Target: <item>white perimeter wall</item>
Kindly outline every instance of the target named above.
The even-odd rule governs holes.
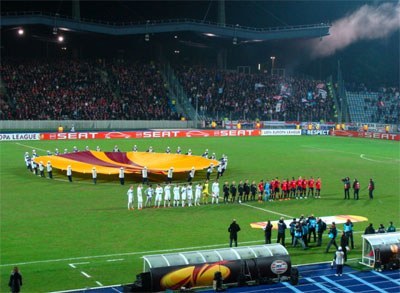
[[[38,120],[34,121],[24,120],[23,121],[17,120],[11,120],[9,121],[0,121],[0,130],[4,131],[21,129],[26,130],[36,130],[40,129],[57,131],[58,126],[60,125],[64,127],[64,131],[70,130],[71,126],[74,125],[76,131],[84,130],[99,129],[115,130],[122,129],[172,129],[195,128],[195,121],[174,121],[166,120],[168,121],[156,120],[152,121],[132,120],[129,121],[125,120],[104,120],[100,121],[86,120],[64,120],[56,121]]]

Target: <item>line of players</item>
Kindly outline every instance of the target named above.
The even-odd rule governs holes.
[[[191,182],[183,184],[174,184],[168,183],[163,187],[158,183],[154,189],[152,184],[145,186],[143,184],[139,184],[136,189],[136,194],[137,208],[140,209],[154,207],[152,208],[169,207],[185,207],[198,206],[209,203],[209,183],[207,179],[203,184],[199,182],[195,185]],[[211,188],[212,191],[211,196],[211,204],[218,204],[219,202],[220,189],[218,181],[215,180]],[[133,211],[135,202],[134,195],[134,185],[131,185],[127,192],[128,200],[128,209]]]
[[[250,184],[248,180],[240,181],[237,186],[235,180],[231,184],[225,182],[222,189],[223,191],[224,202],[235,202],[236,198],[239,203],[247,201],[255,201],[257,196],[259,202],[294,198],[301,199],[309,197],[320,198],[321,194],[322,180],[318,177],[316,181],[312,176],[309,180],[300,176],[297,180],[292,176],[292,180],[286,179],[281,182],[278,177],[270,181],[268,180],[261,180],[258,184],[254,181]]]

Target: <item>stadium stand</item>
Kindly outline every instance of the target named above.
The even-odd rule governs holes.
[[[168,91],[167,83],[160,72],[161,65],[153,62],[141,62],[97,60],[85,61],[39,61],[5,60],[2,65],[1,72],[5,93],[0,106],[0,118],[10,120],[59,120],[63,119],[78,120],[179,120],[180,116],[176,111]],[[244,74],[233,71],[219,71],[214,68],[179,66],[175,71],[191,103],[195,106],[197,100],[200,117],[207,117],[211,119],[221,119],[227,117],[231,119],[249,119],[274,120],[333,121],[333,99],[326,93],[325,83],[321,81],[288,77],[271,76],[263,73]]]
[[[326,93],[324,83],[320,81],[286,77],[273,76],[262,73],[247,74],[234,71],[221,71],[197,66],[193,67],[182,66],[176,70],[181,83],[188,94],[191,103],[195,106],[197,100],[200,115],[223,118],[228,117],[232,119],[293,120],[321,120],[330,121],[333,117],[333,101]]]
[[[7,60],[2,62],[1,73],[5,88],[6,95],[2,100],[0,118],[8,120],[58,120],[62,119],[81,120],[123,120],[127,119],[134,120],[144,119],[148,120],[179,119],[178,115],[172,111],[168,104],[168,96],[158,71],[157,65],[144,63],[109,63],[90,61],[48,61],[44,62],[38,61]]]
[[[400,109],[400,103],[399,88],[382,88],[377,92],[364,91],[358,92],[346,91],[346,94],[348,101],[350,116],[352,122],[362,122],[369,121],[373,123],[398,124],[399,123]]]

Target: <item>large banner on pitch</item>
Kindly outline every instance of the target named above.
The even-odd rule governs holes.
[[[233,129],[229,130],[166,130],[132,131],[126,131],[118,132],[114,131],[108,132],[74,132],[52,133],[44,133],[40,134],[40,140],[75,140],[98,139],[135,139],[158,138],[173,138],[184,137],[188,138],[201,137],[226,137],[249,136],[260,136],[260,130],[256,129],[252,129],[240,130]]]

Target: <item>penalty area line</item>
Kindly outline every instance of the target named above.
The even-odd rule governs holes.
[[[285,217],[294,219],[293,218],[295,217],[288,215],[284,214],[272,211],[272,210],[265,209],[263,208],[257,207],[250,205],[242,203],[239,204],[245,206],[252,208],[264,211],[270,213],[282,216]]]
[[[47,150],[43,149],[27,145],[23,144],[17,142],[16,144],[15,142],[15,144],[25,147],[33,149],[42,150],[40,151],[45,151]]]

